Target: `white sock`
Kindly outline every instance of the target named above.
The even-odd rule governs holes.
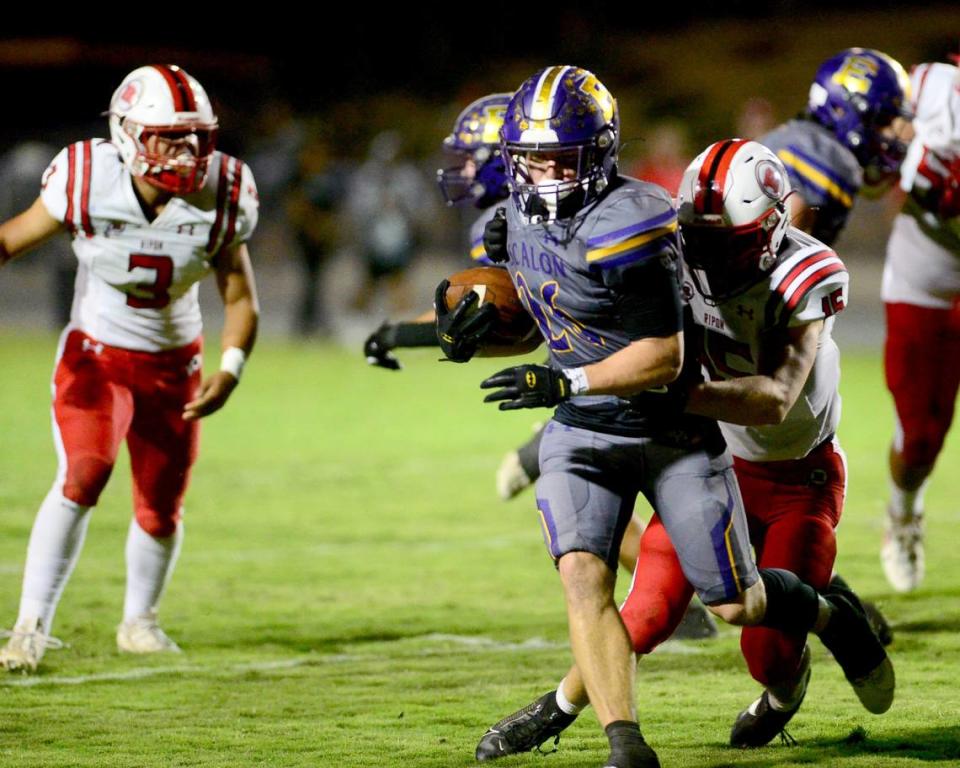
[[[922,516],[924,507],[924,494],[927,484],[927,479],[915,490],[906,490],[900,487],[890,479],[889,485],[890,491],[890,500],[888,508],[888,512],[892,520],[897,523],[906,523]]]
[[[560,710],[569,715],[578,715],[584,708],[573,703],[567,698],[563,690],[564,678],[558,686],[555,697],[557,705]]]
[[[146,614],[155,610],[168,580],[173,571],[180,549],[183,537],[183,523],[179,524],[174,534],[165,538],[156,538],[145,532],[134,518],[130,525],[125,551],[127,567],[127,579],[124,606],[124,622]]]
[[[41,618],[45,633],[50,633],[58,602],[80,554],[90,517],[90,508],[78,504],[63,497],[58,488],[53,488],[42,502],[35,520],[28,545],[18,621],[33,617]]]

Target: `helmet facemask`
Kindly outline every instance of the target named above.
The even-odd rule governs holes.
[[[782,241],[782,232],[786,227],[787,216],[784,202],[780,202],[753,222],[737,227],[686,225],[681,228],[684,246],[684,257],[698,290],[707,301],[716,304],[743,292],[771,270],[776,262],[777,249]],[[699,271],[706,279],[706,284],[697,276]]]
[[[209,168],[209,164],[215,148],[217,129],[216,125],[145,126],[127,119],[121,121],[120,129],[136,143],[136,152],[132,164],[133,173],[154,186],[174,194],[188,194],[198,191],[205,182]]]
[[[592,145],[534,145],[512,144],[505,146],[504,153],[511,185],[523,213],[528,216],[538,216],[545,220],[566,219],[597,198],[607,186],[615,170],[615,151],[610,151],[615,140],[611,132],[603,132]]]
[[[451,156],[449,164],[437,171],[437,181],[446,204],[450,206],[472,204],[481,209],[488,207],[507,195],[507,186],[504,163],[499,149],[487,146],[482,146],[473,151],[456,150],[447,150]]]

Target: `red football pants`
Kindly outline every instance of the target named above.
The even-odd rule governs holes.
[[[140,527],[154,537],[168,537],[175,532],[191,468],[198,454],[199,424],[182,420],[183,405],[195,397],[201,378],[201,339],[181,348],[157,353],[133,351],[103,345],[79,331],[68,333],[54,376],[53,416],[62,449],[59,477],[63,479],[62,495],[81,505],[94,507],[110,476],[122,441],[126,438],[132,468],[134,512]]]
[[[951,309],[935,309],[900,303],[886,303],[887,330],[884,357],[887,386],[894,399],[900,430],[895,440],[895,448],[908,467],[924,467],[933,465],[942,447],[953,418],[955,402],[960,382],[960,302]]]
[[[759,567],[787,569],[818,590],[823,590],[830,581],[836,553],[834,529],[842,511],[846,477],[843,455],[828,441],[802,460],[757,463],[735,459],[735,467]],[[654,515],[641,538],[637,568],[631,589],[620,611],[637,654],[648,653],[671,634],[681,619],[693,593],[659,517]],[[792,679],[799,664],[805,638],[762,627],[746,627],[741,634],[741,647],[752,676],[765,686]]]

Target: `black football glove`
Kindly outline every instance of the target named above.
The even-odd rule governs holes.
[[[502,370],[486,379],[480,385],[482,389],[494,389],[498,390],[485,395],[484,402],[504,401],[499,404],[499,410],[511,410],[523,408],[552,407],[571,397],[571,382],[563,372],[543,365],[521,365]]]
[[[366,339],[363,346],[363,352],[368,364],[390,370],[402,370],[401,362],[390,352],[395,347],[391,340],[395,335],[395,327],[385,321],[381,326]]]
[[[506,214],[504,208],[498,208],[493,218],[485,224],[483,236],[483,244],[487,256],[492,262],[500,264],[508,261],[509,257],[507,250],[507,227]]]
[[[451,311],[446,305],[446,292],[450,284],[445,278],[437,287],[435,295],[436,328],[438,341],[446,358],[452,361],[461,363],[469,361],[486,335],[491,331],[497,318],[497,311],[495,305],[488,303],[473,309],[480,299],[479,295],[474,291],[468,291]]]

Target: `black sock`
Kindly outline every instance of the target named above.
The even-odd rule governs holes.
[[[817,592],[793,573],[784,569],[767,568],[759,570],[759,574],[765,586],[767,603],[766,612],[760,625],[797,635],[809,633],[815,625],[819,609],[819,597]]]
[[[533,481],[539,477],[539,451],[543,433],[542,427],[530,440],[518,449],[518,454],[521,467],[527,476]]]

